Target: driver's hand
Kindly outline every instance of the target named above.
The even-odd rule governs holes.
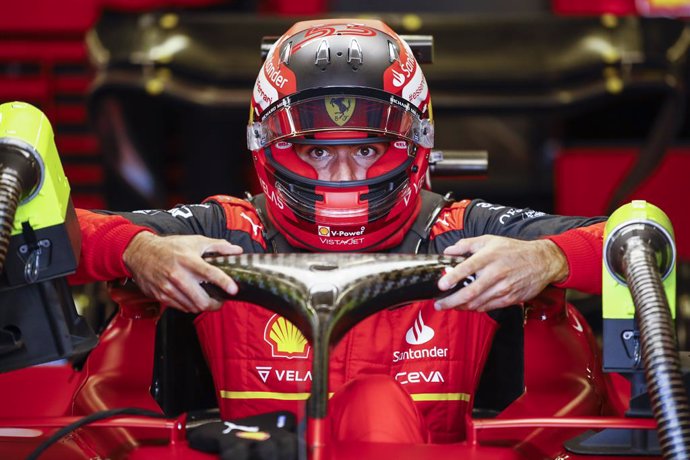
[[[443,251],[447,255],[470,255],[467,259],[450,270],[439,280],[438,287],[444,292],[471,275],[475,275],[475,280],[470,284],[445,298],[436,301],[435,306],[437,310],[456,308],[481,311],[487,311],[527,301],[537,296],[548,284],[563,281],[568,275],[568,265],[564,254],[556,244],[549,240],[526,241],[491,235],[486,235],[478,237],[463,239]]]
[[[141,232],[134,237],[123,254],[123,260],[140,289],[148,296],[186,312],[197,313],[208,310],[218,310],[223,303],[211,298],[200,285],[201,282],[208,282],[216,285],[231,295],[237,294],[237,284],[220,269],[205,262],[201,256],[206,253],[213,252],[223,255],[242,254],[242,248],[220,239],[213,239],[197,235],[159,236],[149,232]]]

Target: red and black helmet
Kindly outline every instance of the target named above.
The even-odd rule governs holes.
[[[300,22],[291,27],[271,48],[254,86],[247,137],[261,186],[265,194],[269,217],[293,246],[320,251],[377,251],[400,244],[420,210],[420,189],[424,186],[430,149],[433,145],[433,128],[431,104],[426,80],[408,45],[383,22],[375,20],[329,19]],[[319,180],[316,171],[295,153],[294,144],[333,145],[378,143],[387,142],[387,150],[367,171],[364,180],[336,181]]]

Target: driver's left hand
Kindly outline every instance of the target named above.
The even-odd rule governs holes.
[[[560,282],[568,276],[568,264],[564,254],[554,242],[545,239],[526,241],[492,235],[484,235],[479,237],[463,239],[444,251],[444,255],[470,255],[467,259],[450,270],[439,280],[438,287],[444,292],[471,275],[475,275],[475,279],[472,283],[449,296],[436,301],[435,306],[437,310],[456,308],[470,310],[487,311],[527,301],[537,296],[548,284]]]

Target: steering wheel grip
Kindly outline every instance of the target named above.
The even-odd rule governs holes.
[[[474,280],[472,276],[458,283],[450,290],[442,291],[437,288],[438,281],[447,270],[462,262],[464,258],[439,255],[376,254],[302,253],[298,254],[243,254],[235,256],[210,256],[205,259],[225,272],[239,285],[238,294],[231,299],[258,304],[289,319],[309,337],[312,323],[309,319],[316,310],[338,316],[340,325],[349,329],[358,322],[380,310],[397,307],[418,300],[447,297]],[[205,290],[216,299],[225,300],[230,298],[226,292],[211,283],[201,283]],[[336,326],[333,339],[337,340],[345,331]]]

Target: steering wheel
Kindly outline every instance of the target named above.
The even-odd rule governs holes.
[[[318,452],[325,443],[323,425],[327,411],[328,391],[328,366],[329,350],[356,324],[377,312],[415,301],[449,295],[472,281],[468,278],[448,291],[439,291],[437,283],[445,271],[462,262],[465,258],[439,255],[325,253],[297,254],[245,254],[233,256],[206,256],[206,261],[220,268],[238,284],[239,292],[231,299],[258,304],[288,319],[309,339],[313,347],[312,370],[313,381],[307,407],[307,445],[313,458],[319,457]],[[213,296],[220,299],[230,298],[219,287],[204,283],[204,288]]]

